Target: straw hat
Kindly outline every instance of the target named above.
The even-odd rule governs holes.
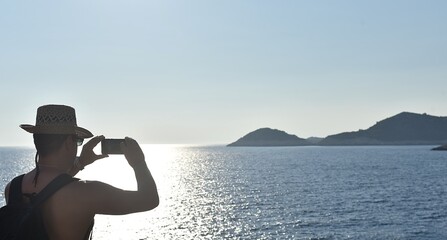
[[[35,126],[28,124],[21,124],[20,127],[26,131],[30,133],[41,134],[72,134],[76,135],[81,138],[89,138],[93,136],[91,132],[86,129],[77,126],[76,120],[75,109],[69,106],[61,105],[45,105],[38,108],[37,111],[36,122]]]

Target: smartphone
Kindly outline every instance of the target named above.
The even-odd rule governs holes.
[[[123,154],[120,144],[125,141],[123,140],[125,139],[105,139],[101,141],[101,148],[102,154]]]

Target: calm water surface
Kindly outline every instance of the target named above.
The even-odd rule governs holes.
[[[447,239],[447,152],[430,151],[431,146],[367,147],[291,147],[259,148],[195,147],[156,145],[144,145],[147,162],[157,183],[161,202],[159,207],[153,211],[123,216],[97,216],[93,239]],[[94,163],[77,176],[85,179],[100,180],[124,189],[136,189],[136,184],[132,171],[122,156],[114,156]],[[1,189],[13,176],[33,168],[34,150],[25,148],[0,148]]]

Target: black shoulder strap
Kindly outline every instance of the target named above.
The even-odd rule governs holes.
[[[19,203],[22,201],[22,184],[23,178],[25,174],[23,174],[21,175],[16,177],[12,180],[10,185],[9,192],[8,196],[9,196],[8,200],[8,204],[12,204]]]
[[[47,185],[44,189],[39,192],[33,200],[32,203],[32,207],[36,207],[38,206],[46,200],[53,194],[61,188],[67,184],[74,181],[78,181],[79,179],[73,177],[67,174],[62,174],[58,176]]]

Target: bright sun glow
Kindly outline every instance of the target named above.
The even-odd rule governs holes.
[[[139,213],[120,216],[97,215],[95,218],[95,227],[94,232],[97,239],[108,239],[106,238],[101,238],[102,235],[109,236],[110,226],[113,226],[113,239],[139,239],[141,234],[141,229],[147,229],[147,224],[153,219],[167,214],[166,205],[167,200],[161,199],[162,204],[154,210],[147,213]],[[155,180],[161,198],[172,195],[172,185],[176,185],[175,181],[172,177],[175,171],[176,160],[181,154],[183,149],[181,145],[141,145],[142,149],[145,155],[146,162]],[[137,186],[133,170],[128,164],[123,155],[110,155],[109,157],[98,161],[87,167],[76,176],[85,180],[97,180],[125,190],[136,190]],[[123,224],[131,222],[133,224]]]
[[[99,160],[86,168],[81,172],[78,175],[81,179],[102,181],[116,187],[128,190],[136,190],[137,187],[133,170],[128,164],[127,161],[123,155],[111,155],[107,158]],[[173,162],[176,156],[178,155],[180,146],[176,145],[164,145],[141,145],[142,149],[145,155],[146,162],[158,186],[164,182],[160,181],[156,180],[165,176],[169,165]]]

